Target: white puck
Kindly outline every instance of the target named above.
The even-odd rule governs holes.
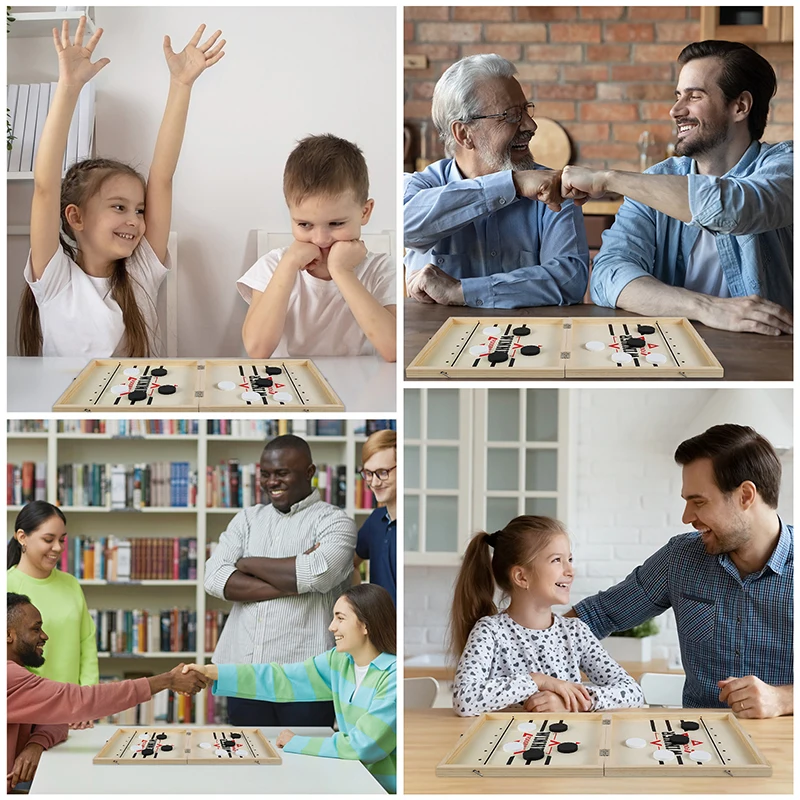
[[[523,751],[524,747],[521,741],[514,741],[512,742],[508,742],[503,745],[503,751],[511,753],[518,753]]]
[[[275,401],[283,403],[292,402],[293,398],[292,394],[285,392],[276,392],[272,397]]]
[[[652,353],[646,356],[646,361],[652,364],[659,364],[667,362],[667,357],[660,353]]]
[[[590,341],[585,344],[585,348],[590,351],[600,351],[605,349],[605,344],[600,341]]]
[[[534,733],[538,732],[539,728],[536,724],[527,722],[523,722],[518,725],[518,730],[524,733]]]
[[[632,361],[633,357],[631,354],[623,352],[616,352],[611,355],[611,360],[620,363],[628,363]]]
[[[640,738],[633,737],[626,739],[625,743],[627,747],[635,749],[641,749],[645,747],[647,743],[644,739]]]
[[[653,759],[667,763],[671,762],[675,760],[675,754],[669,750],[663,749],[658,749],[652,753]]]
[[[138,377],[140,373],[139,369],[135,367],[130,367],[123,370],[123,374],[129,377]]]
[[[257,402],[261,400],[261,396],[258,392],[252,391],[246,391],[242,393],[241,398],[246,401],[253,402]]]
[[[128,392],[128,386],[124,384],[118,384],[120,385],[115,385],[110,388],[111,393],[118,396],[124,394]]]
[[[709,752],[701,750],[696,750],[689,753],[689,758],[696,762],[704,763],[712,759],[712,756]]]
[[[219,381],[217,387],[221,390],[226,391],[230,391],[235,389],[236,385],[233,381]]]
[[[476,356],[483,356],[487,355],[490,351],[488,345],[477,345],[469,348],[469,354]]]
[[[208,742],[200,742],[197,746],[203,749],[210,749],[213,747],[212,743]]]
[[[483,329],[483,334],[487,336],[498,338],[502,335],[502,329],[496,326],[488,326]]]

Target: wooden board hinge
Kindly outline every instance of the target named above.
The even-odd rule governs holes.
[[[563,360],[569,360],[571,355],[569,351],[562,351],[559,357]]]

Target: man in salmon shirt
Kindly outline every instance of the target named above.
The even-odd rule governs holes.
[[[43,649],[48,637],[42,628],[42,616],[26,595],[7,593],[7,791],[33,779],[42,751],[67,739],[69,724],[120,712],[148,700],[155,694],[165,689],[193,695],[208,684],[196,671],[181,675],[182,663],[167,673],[148,678],[85,686],[57,682],[32,674],[25,667],[40,667],[44,662]]]

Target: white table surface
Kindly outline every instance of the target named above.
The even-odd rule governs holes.
[[[185,764],[136,766],[132,765],[93,765],[92,760],[117,728],[111,725],[98,725],[91,729],[70,731],[67,741],[43,752],[30,793],[43,794],[136,794],[142,796],[157,794],[217,794],[231,796],[242,794],[386,794],[384,790],[360,762],[281,752],[281,765],[191,765]],[[304,735],[333,735],[330,728],[298,728],[294,732]],[[274,744],[281,727],[259,729]]]
[[[386,414],[394,414],[396,410],[396,385],[397,365],[375,356],[353,357],[315,357],[313,361],[341,399],[347,412],[357,412],[376,417]],[[50,413],[54,404],[88,362],[86,358],[35,358],[9,357],[7,361],[8,411],[12,413]],[[158,416],[151,412],[146,416]],[[248,416],[258,416],[252,412]],[[232,416],[228,413],[219,416]]]

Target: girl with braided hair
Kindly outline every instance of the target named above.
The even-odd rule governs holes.
[[[578,712],[643,705],[642,691],[630,676],[611,658],[583,621],[553,613],[552,605],[568,605],[573,573],[569,536],[560,522],[546,517],[521,515],[493,534],[479,533],[469,542],[456,584],[450,622],[451,648],[458,661],[453,690],[453,708],[459,716],[471,716],[520,704],[530,713]],[[511,602],[499,613],[494,597],[498,586]],[[581,684],[581,670],[591,683]]]
[[[92,54],[103,33],[99,28],[84,47],[85,16],[81,18],[71,42],[68,21],[52,33],[59,62],[59,78],[35,159],[30,231],[31,249],[25,269],[26,283],[19,318],[18,343],[20,353],[27,356],[144,357],[156,354],[156,302],[158,290],[170,267],[167,246],[171,221],[172,181],[182,144],[193,83],[205,69],[222,59],[224,43],[218,30],[200,45],[205,26],[201,26],[181,53],[173,52],[169,37],[164,38],[164,53],[170,72],[170,90],[147,181],[127,164],[108,159],[88,159],[75,164],[60,178],[70,125],[82,87],[110,62],[106,57],[92,63]]]

